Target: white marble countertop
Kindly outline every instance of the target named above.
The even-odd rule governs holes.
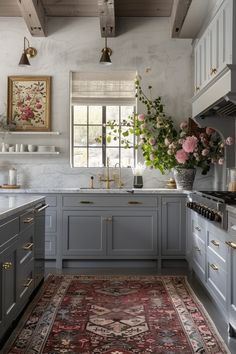
[[[43,201],[44,197],[45,196],[33,195],[14,195],[6,196],[8,195],[0,196],[0,220],[1,220],[12,215],[17,212],[19,212],[24,209],[28,207],[32,207],[35,203]]]
[[[125,194],[129,193],[138,194],[188,194],[189,191],[174,189],[158,188],[147,188],[137,189],[133,188],[113,189],[100,189],[78,188],[48,188],[30,188],[8,189],[0,189],[0,194],[6,194],[35,193],[47,194],[50,193],[78,193],[85,194],[89,193],[96,194]]]

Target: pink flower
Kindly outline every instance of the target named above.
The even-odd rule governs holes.
[[[180,163],[184,164],[188,159],[188,155],[185,150],[181,149],[177,151],[175,155],[176,160]]]
[[[212,128],[210,127],[207,127],[206,129],[206,133],[207,135],[211,135],[216,131]]]
[[[186,121],[184,121],[180,123],[180,129],[183,130],[187,129],[188,127],[188,122]]]
[[[42,108],[42,104],[38,103],[36,105],[37,110],[38,109]]]
[[[207,149],[203,149],[202,152],[202,156],[207,156],[209,154],[209,150]]]
[[[224,161],[223,157],[222,159],[221,157],[218,161],[219,166],[220,165],[223,165]]]
[[[156,143],[156,139],[154,138],[149,138],[149,144],[151,145],[155,145]]]
[[[198,140],[195,136],[188,136],[184,141],[182,146],[185,152],[190,153],[191,153],[195,150]]]
[[[233,144],[233,138],[229,136],[229,137],[226,138],[225,143],[225,144],[230,146],[231,145]]]
[[[144,121],[145,119],[145,115],[143,114],[139,114],[138,117],[138,121]]]
[[[167,138],[165,138],[164,141],[165,145],[168,146],[169,146],[170,142],[171,141]]]
[[[155,155],[151,153],[149,157],[150,160],[153,161],[154,161],[155,157]]]

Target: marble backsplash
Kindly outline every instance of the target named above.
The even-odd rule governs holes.
[[[71,167],[63,164],[44,164],[40,163],[36,165],[32,164],[19,164],[15,163],[14,166],[17,170],[17,183],[23,188],[41,188],[45,187],[50,188],[83,188],[90,187],[90,179],[92,175],[94,178],[94,188],[105,188],[105,182],[100,182],[98,176],[106,173],[105,168],[69,168]],[[143,188],[165,188],[168,179],[173,176],[172,173],[162,175],[159,171],[151,169],[145,169],[143,176]],[[194,188],[199,190],[204,189],[212,189],[214,186],[214,172],[212,169],[207,176],[202,176],[199,170],[195,179]],[[121,168],[121,178],[125,188],[133,188],[133,173],[131,168]],[[7,183],[8,181],[8,171],[14,165],[6,163],[6,164],[0,166],[0,184]],[[110,171],[111,175],[119,176],[119,168],[111,168]],[[111,188],[118,188],[117,184],[111,181]]]

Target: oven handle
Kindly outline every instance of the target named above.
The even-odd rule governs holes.
[[[44,205],[38,208],[35,208],[35,212],[39,213],[40,212],[44,210],[50,206],[47,204]]]

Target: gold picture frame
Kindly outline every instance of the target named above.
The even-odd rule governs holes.
[[[8,119],[8,124],[14,124],[16,131],[50,131],[51,127],[51,76],[8,76],[8,105],[7,109]]]

